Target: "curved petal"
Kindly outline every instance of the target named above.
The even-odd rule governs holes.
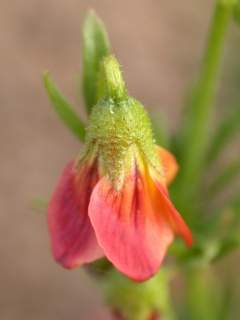
[[[180,214],[174,206],[169,198],[168,192],[165,186],[161,182],[161,177],[158,177],[158,173],[153,169],[149,170],[151,176],[149,184],[153,184],[151,195],[151,200],[156,212],[161,212],[161,216],[167,221],[175,233],[182,237],[185,242],[186,246],[191,246],[193,241],[191,232],[189,228],[183,219]]]
[[[175,156],[172,153],[165,149],[161,147],[156,145],[157,152],[159,156],[160,160],[161,163],[164,169],[166,176],[166,182],[168,186],[174,179],[178,171],[179,167],[176,160]]]
[[[89,209],[89,215],[99,243],[107,257],[119,270],[131,278],[140,281],[150,278],[158,269],[161,264],[167,249],[173,239],[173,231],[167,222],[162,217],[161,207],[158,213],[151,202],[152,186],[148,185],[147,174],[141,173],[137,170],[133,170],[132,174],[127,178],[121,191],[116,191],[112,186],[109,180],[105,176],[101,179],[94,189],[90,200]]]
[[[73,268],[85,263],[90,262],[102,256],[102,251],[98,245],[95,234],[88,216],[88,206],[91,193],[93,188],[97,181],[98,177],[96,166],[86,163],[82,165],[80,169],[76,169],[73,161],[66,166],[55,191],[51,199],[48,210],[48,223],[51,240],[53,256],[62,265],[67,268]]]

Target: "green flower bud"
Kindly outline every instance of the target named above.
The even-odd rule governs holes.
[[[101,162],[101,167],[105,174],[109,176],[116,189],[120,189],[122,185],[124,177],[129,170],[132,162],[133,154],[137,157],[142,155],[162,174],[160,164],[156,153],[151,124],[147,113],[142,105],[136,100],[128,96],[117,60],[112,56],[108,56],[103,61],[100,74],[99,83],[99,101],[92,111],[87,132],[86,141],[88,149],[96,150]]]

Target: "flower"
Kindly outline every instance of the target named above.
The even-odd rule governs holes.
[[[176,175],[178,168],[175,158],[170,152],[154,144],[150,120],[143,106],[137,101],[127,95],[117,61],[111,56],[104,60],[103,65],[100,101],[92,110],[87,133],[85,149],[78,159],[69,163],[65,168],[50,202],[48,210],[48,221],[54,258],[63,266],[70,269],[95,260],[105,255],[117,269],[131,278],[140,281],[146,280],[155,274],[159,268],[169,246],[172,242],[175,233],[181,236],[187,245],[191,245],[192,241],[191,233],[184,221],[169,199],[167,186]]]

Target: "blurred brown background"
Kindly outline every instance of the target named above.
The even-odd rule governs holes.
[[[0,5],[0,138],[1,155],[0,178],[0,260],[0,320],[24,320],[107,319],[97,286],[83,270],[66,271],[55,264],[50,254],[47,229],[44,214],[36,213],[32,208],[32,200],[38,196],[48,198],[65,163],[77,154],[80,146],[58,120],[50,106],[41,82],[41,74],[43,70],[48,69],[67,96],[81,109],[83,105],[75,94],[77,76],[80,70],[81,46],[80,29],[84,16],[89,8],[95,9],[105,22],[109,32],[114,52],[120,60],[131,93],[156,112],[160,110],[166,113],[172,126],[175,126],[186,89],[198,66],[210,16],[213,8],[213,0],[189,0],[181,1],[147,0],[118,1],[102,0],[89,1],[85,0],[45,0],[1,0]],[[227,51],[229,58],[235,49],[234,38],[229,43]],[[229,63],[234,65],[234,59],[229,59]],[[229,95],[234,86],[229,86]]]

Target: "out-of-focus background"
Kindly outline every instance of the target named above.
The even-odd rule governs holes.
[[[25,320],[108,319],[106,312],[103,308],[99,290],[95,284],[83,270],[67,271],[59,267],[51,258],[45,215],[32,209],[33,199],[37,197],[49,197],[59,175],[66,162],[78,153],[80,145],[62,125],[51,108],[41,81],[41,73],[46,69],[50,70],[58,85],[83,114],[83,102],[76,94],[78,76],[81,69],[81,43],[80,28],[87,11],[92,7],[103,18],[109,32],[114,52],[120,60],[130,92],[147,106],[153,113],[164,112],[172,127],[176,126],[187,89],[198,68],[208,26],[213,7],[214,0],[187,0],[183,1],[147,0],[117,1],[103,0],[99,1],[75,0],[62,1],[56,0],[13,0],[9,1],[1,0],[0,11],[0,151],[1,158],[0,178],[0,320]],[[222,85],[221,95],[226,107],[233,102],[238,93],[236,81],[240,74],[240,66],[236,65],[240,50],[236,40],[236,33],[233,26],[227,46],[223,82],[228,82],[228,87]]]

